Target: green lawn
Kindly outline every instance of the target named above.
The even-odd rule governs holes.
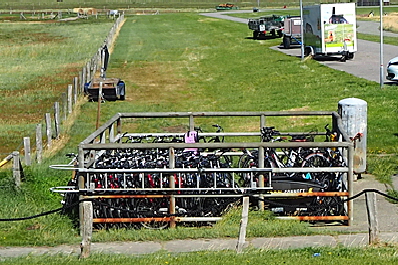
[[[390,177],[396,170],[396,157],[376,156],[377,154],[396,154],[398,127],[395,116],[397,112],[396,98],[398,92],[393,86],[381,90],[378,83],[358,78],[344,72],[332,70],[312,60],[303,61],[268,48],[280,44],[280,39],[256,41],[249,38],[251,33],[244,24],[209,18],[195,14],[167,14],[154,16],[130,16],[122,29],[111,58],[107,76],[119,77],[126,81],[127,96],[125,101],[107,102],[101,105],[101,124],[118,112],[183,111],[242,111],[321,110],[332,111],[337,110],[338,101],[345,98],[356,97],[368,101],[368,135],[369,171],[377,174],[378,166],[387,161],[388,171],[382,171],[380,177]],[[63,150],[45,161],[44,165],[34,165],[25,169],[25,180],[21,190],[14,190],[9,181],[10,171],[0,171],[0,178],[2,185],[0,216],[7,218],[26,216],[59,207],[60,196],[50,193],[49,187],[66,185],[71,172],[60,172],[47,168],[52,164],[59,164],[68,162],[64,154],[77,151],[77,145],[95,129],[97,104],[86,102],[82,107],[74,125],[69,132],[70,139]],[[79,240],[78,231],[67,217],[56,215],[25,221],[0,223],[0,245],[40,245],[77,244]],[[98,42],[91,48],[73,49],[77,43],[72,41],[68,49],[72,54],[63,51],[46,53],[40,50],[42,57],[59,55],[66,58],[58,60],[72,63],[74,58],[89,58],[99,46],[107,31],[98,25],[77,26],[72,24],[39,29],[43,32],[50,32],[52,36],[60,36],[60,41],[84,38],[86,44],[87,30],[92,28]],[[205,231],[190,228],[164,232],[164,238],[190,238],[218,236],[237,237],[237,224],[231,228],[221,223],[219,227]],[[259,222],[266,222],[264,236],[278,235],[284,231],[289,231],[285,235],[305,235],[314,233],[306,223],[287,222],[283,224],[260,215]],[[94,233],[93,240],[146,240],[160,234],[152,231],[129,232],[113,230]],[[288,121],[275,119],[268,121],[281,130],[323,131],[324,121],[312,119]],[[388,263],[396,255],[389,249],[371,250],[369,255]],[[363,264],[368,252],[359,253],[349,250],[340,250],[332,253],[349,253],[332,256],[338,260],[353,256]],[[224,125],[224,129],[235,128],[250,129],[252,125],[236,118]],[[53,70],[43,68],[41,75],[28,81],[33,84],[45,77],[50,77],[65,69],[61,67]],[[312,250],[299,252],[293,262],[312,260]],[[275,254],[276,260],[290,262],[284,255],[297,255],[292,252]],[[152,129],[161,130],[171,125],[163,122]],[[319,260],[331,262],[326,252]],[[6,55],[4,63],[13,62],[14,58]],[[141,131],[139,122],[130,126]],[[254,252],[253,257],[271,252]],[[22,85],[24,76],[15,76]],[[32,57],[32,50],[27,49],[27,58]],[[214,260],[224,261],[229,259],[214,257]],[[11,101],[11,96],[0,99]],[[293,228],[284,230],[289,223]],[[25,110],[20,110],[18,114],[23,115]],[[124,263],[113,256],[116,262]],[[163,265],[168,260],[159,260]],[[27,113],[32,110],[25,106]],[[258,236],[257,232],[250,236]],[[44,68],[47,61],[43,60]],[[245,262],[246,258],[238,261]]]

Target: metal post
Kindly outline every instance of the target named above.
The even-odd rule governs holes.
[[[348,174],[347,179],[348,191],[349,197],[352,197],[354,194],[353,186],[354,178],[353,168],[354,162],[353,163],[354,157],[354,146],[352,145],[351,144],[348,148]],[[354,217],[353,216],[353,200],[349,200],[347,203],[347,210],[349,219],[348,221],[348,225],[351,225],[351,223]]]
[[[380,0],[380,87],[383,88],[384,84],[384,69],[383,65],[384,61],[383,48],[383,0]]]
[[[175,198],[172,194],[170,197],[170,205],[169,212],[171,216],[170,223],[170,228],[174,228],[176,227],[175,214],[176,203]],[[171,168],[171,169],[175,167],[175,151],[173,147],[170,147],[169,150],[169,168]],[[175,183],[174,174],[170,174],[169,179],[169,187],[172,189],[176,188],[175,187]]]
[[[261,115],[260,118],[260,132],[262,128],[265,127],[266,121],[265,115]],[[260,134],[260,141],[262,141],[262,137]]]
[[[259,168],[264,168],[264,147],[259,147],[258,154],[258,164]],[[263,211],[264,209],[264,200],[263,202],[264,196],[260,192],[258,206],[260,211]],[[264,173],[262,173],[259,175],[258,186],[259,188],[263,188],[264,186]]]
[[[304,60],[304,36],[303,19],[303,7],[302,0],[300,0],[300,13],[301,23],[300,27],[301,35],[301,60]]]

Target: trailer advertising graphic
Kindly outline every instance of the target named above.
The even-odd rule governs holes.
[[[337,4],[325,4],[303,7],[304,35],[304,41],[306,46],[312,46],[317,53],[337,53],[344,51],[354,52],[357,50],[356,35],[355,3],[341,3]]]

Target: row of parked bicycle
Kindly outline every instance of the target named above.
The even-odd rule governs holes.
[[[308,192],[345,191],[344,174],[336,172],[296,172],[292,173],[258,172],[254,170],[242,171],[237,169],[259,168],[259,151],[255,148],[229,149],[225,150],[191,149],[176,149],[171,160],[169,149],[153,148],[142,149],[134,148],[120,148],[101,152],[92,167],[101,171],[89,173],[85,182],[90,188],[94,188],[97,194],[112,194],[112,198],[100,198],[93,201],[94,211],[94,218],[118,218],[138,218],[165,217],[169,212],[170,202],[168,196],[155,196],[169,194],[167,190],[172,184],[177,189],[175,205],[176,214],[180,216],[207,217],[219,216],[230,207],[239,203],[239,196],[261,186],[269,188],[271,192]],[[294,147],[286,148],[267,148],[264,151],[263,167],[271,169],[280,168],[342,167],[346,164],[339,149]],[[278,214],[289,215],[340,215],[344,209],[342,199],[316,197],[306,199],[284,200],[284,205],[272,200],[267,202],[268,208]],[[158,229],[167,227],[168,221],[147,221],[112,223],[112,226],[141,226]],[[273,127],[264,127],[261,131],[262,142],[285,141]],[[288,141],[304,142],[313,140],[312,135],[292,136]],[[173,161],[172,168],[187,169],[177,173],[166,173],[161,170],[170,168],[170,161]],[[201,134],[187,135],[187,137],[194,137],[188,141],[198,142]],[[141,142],[145,137],[134,138],[127,137],[128,142]],[[212,136],[211,141],[222,142],[224,138]],[[123,197],[119,194],[140,195],[135,197]],[[104,169],[118,169],[113,172],[104,172]],[[76,199],[70,196],[67,204]],[[260,173],[265,181],[260,184]],[[135,172],[128,172],[129,169],[140,169]],[[252,205],[258,204],[252,198]]]

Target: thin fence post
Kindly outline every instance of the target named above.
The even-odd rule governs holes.
[[[82,69],[82,85],[81,89],[84,90],[84,84],[87,82],[86,79],[87,81],[86,76],[86,69],[84,66]]]
[[[246,230],[248,222],[249,202],[249,198],[250,197],[247,196],[243,197],[243,204],[242,215],[240,225],[240,229],[238,242],[236,248],[237,253],[241,253],[244,247],[245,243],[246,234]]]
[[[16,186],[17,187],[19,188],[21,184],[21,171],[20,156],[18,151],[14,151],[13,154],[13,172],[14,182]]]
[[[38,164],[41,164],[42,162],[42,153],[43,149],[42,140],[42,124],[37,124],[36,127],[36,159]]]
[[[55,102],[54,105],[54,111],[55,127],[55,138],[58,139],[59,139],[60,131],[60,109],[59,102]]]
[[[81,251],[80,258],[87,258],[90,256],[91,242],[92,238],[93,222],[93,206],[91,201],[85,201],[81,203],[82,205],[83,219],[82,228],[82,234]]]
[[[79,74],[79,81],[80,89],[80,93],[84,92],[84,80],[83,71],[80,71]]]
[[[26,166],[30,166],[31,164],[31,152],[30,137],[25,137],[23,138],[24,146],[24,154],[25,164]]]
[[[377,211],[377,207],[376,194],[373,192],[365,192],[367,210],[369,229],[369,243],[370,245],[374,245],[378,243],[379,242],[378,233],[378,228]]]
[[[176,228],[176,221],[174,217],[176,212],[176,199],[174,195],[171,195],[169,201],[169,212],[172,217],[170,221],[170,228]],[[172,147],[170,147],[169,150],[169,168],[175,168],[175,149]],[[174,189],[175,187],[175,182],[173,174],[170,174],[169,179],[169,188]]]
[[[86,64],[86,69],[87,67],[86,72],[87,80],[91,80],[91,63],[89,60]]]
[[[64,122],[67,118],[67,96],[65,92],[62,93],[62,98],[63,114],[63,120]]]
[[[258,164],[259,168],[263,168],[265,167],[264,158],[265,154],[264,153],[264,147],[259,147],[258,154]],[[258,206],[260,211],[263,211],[264,209],[264,195],[261,193],[259,197]],[[264,173],[260,173],[258,181],[259,182],[258,185],[259,188],[263,188],[264,186]]]
[[[73,79],[73,88],[74,100],[74,104],[78,103],[77,102],[77,95],[79,94],[78,83],[78,79],[79,78],[75,77]]]
[[[46,127],[47,143],[47,148],[50,149],[52,145],[52,135],[51,118],[50,113],[46,113],[45,115]]]
[[[70,83],[68,86],[67,93],[68,109],[68,113],[71,114],[72,112],[72,86]]]

